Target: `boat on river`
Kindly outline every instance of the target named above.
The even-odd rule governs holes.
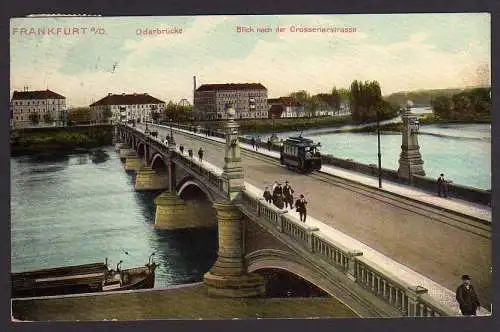
[[[120,269],[121,260],[117,265],[115,270],[109,268],[107,262],[94,263],[79,265],[36,270],[16,273],[11,273],[11,297],[15,298],[47,296],[103,292],[112,292],[116,291],[153,288],[155,279],[155,270],[158,265],[152,259],[153,253],[149,258],[148,263],[144,266],[137,267],[126,269]]]

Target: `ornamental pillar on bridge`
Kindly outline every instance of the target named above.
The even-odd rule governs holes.
[[[424,162],[423,162],[418,143],[418,137],[419,123],[416,116],[412,113],[408,105],[406,110],[401,116],[403,124],[402,125],[402,139],[401,152],[399,161],[398,176],[403,179],[411,181],[411,177],[414,175],[426,176],[423,167]]]
[[[214,203],[216,211],[218,223],[218,239],[219,243],[218,258],[210,270],[204,276],[204,282],[207,287],[209,295],[225,297],[255,297],[265,295],[265,282],[263,277],[254,273],[245,273],[243,239],[243,231],[242,226],[243,216],[239,209],[230,202]]]
[[[238,138],[238,129],[239,125],[234,121],[235,113],[234,108],[229,107],[227,111],[229,121],[227,123],[225,127],[226,131],[226,135],[225,154],[223,172],[221,176],[223,180],[223,188],[229,200],[233,200],[244,188],[244,181],[243,170],[241,162],[240,148]]]

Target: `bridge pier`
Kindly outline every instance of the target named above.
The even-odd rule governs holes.
[[[134,153],[128,154],[126,157],[125,166],[125,170],[128,171],[133,171],[137,172],[141,169],[142,165],[142,160],[141,162],[140,156],[139,158],[135,152]]]
[[[136,152],[132,149],[131,149],[125,145],[123,145],[119,150],[119,156],[122,161],[125,161],[128,155],[133,153]]]
[[[145,167],[141,167],[136,176],[134,189],[137,191],[150,190],[160,190],[167,189],[169,185],[168,178],[166,173],[156,172],[150,167]]]
[[[192,206],[185,201],[174,192],[170,192],[166,191],[159,195],[155,200],[156,210],[154,227],[158,229],[171,229],[194,228],[207,227],[214,226],[213,222],[213,218],[208,217],[206,209],[202,206]]]
[[[265,295],[265,281],[263,277],[254,273],[245,273],[243,253],[243,241],[242,222],[243,216],[239,209],[230,203],[215,203],[214,206],[217,212],[219,248],[217,260],[209,271],[204,276],[204,282],[207,287],[209,295],[225,297],[255,297]]]

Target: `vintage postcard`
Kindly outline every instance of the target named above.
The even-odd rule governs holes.
[[[431,14],[103,17],[32,16],[10,20],[11,230],[11,312],[13,321],[77,321],[181,319],[330,318],[377,318],[490,316],[492,312],[491,214],[491,84],[490,15],[486,13]]]

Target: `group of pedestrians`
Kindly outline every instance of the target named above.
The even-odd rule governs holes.
[[[258,151],[258,149],[261,144],[261,139],[259,135],[256,140],[254,137],[252,137],[250,143],[251,141],[252,149],[254,149],[256,151]]]
[[[284,186],[276,180],[271,189],[271,191],[267,185],[264,192],[263,196],[266,202],[274,204],[277,208],[282,209],[291,209],[295,207],[296,211],[299,212],[300,220],[304,222],[306,221],[307,211],[307,202],[305,199],[303,194],[300,195],[298,199],[294,202],[294,196],[293,198],[294,191],[290,185],[289,181],[287,179]]]
[[[200,162],[203,162],[204,151],[202,147],[200,147],[198,151],[198,157]],[[193,158],[193,149],[189,148],[187,151],[190,158]],[[179,147],[179,152],[180,150],[181,154],[184,154],[184,150],[185,150],[184,146],[181,144]]]

